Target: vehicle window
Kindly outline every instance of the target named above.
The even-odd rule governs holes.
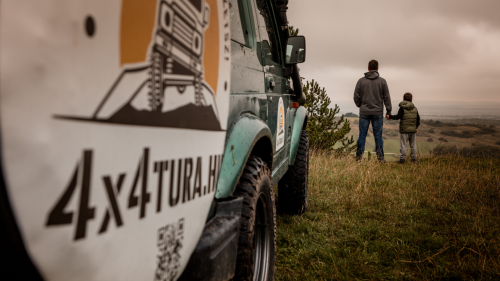
[[[253,32],[250,28],[250,20],[246,16],[247,14],[248,4],[246,0],[229,0],[230,11],[231,39],[234,41],[246,46],[251,47],[251,39]]]
[[[267,0],[256,0],[258,23],[261,37],[261,41],[259,45],[261,45],[261,50],[263,58],[263,65],[280,65],[279,46],[278,39],[277,35],[275,31],[274,19],[272,14]]]
[[[292,51],[293,50],[293,46],[292,45],[288,45],[286,51],[286,63],[289,63]]]
[[[230,14],[230,20],[231,38],[232,40],[237,42],[241,44],[245,44],[245,38],[240,14],[239,10],[238,1],[236,0],[229,0]]]

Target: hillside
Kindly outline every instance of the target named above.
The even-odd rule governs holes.
[[[419,156],[428,155],[432,149],[439,145],[447,145],[468,146],[480,144],[486,145],[497,146],[500,141],[500,126],[491,125],[482,127],[478,124],[458,124],[453,122],[433,121],[423,119],[417,135],[417,148]],[[384,119],[384,128],[383,132],[384,144],[384,152],[390,156],[394,156],[399,154],[400,141],[399,138],[399,120],[388,120]],[[348,117],[351,124],[351,130],[349,137],[352,135],[356,141],[359,135],[359,127],[358,118]],[[370,125],[370,133],[367,138],[365,151],[369,151],[373,152],[375,148],[375,143],[372,130]],[[463,133],[470,132],[469,135]],[[444,141],[439,139],[444,137]]]

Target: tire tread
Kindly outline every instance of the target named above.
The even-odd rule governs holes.
[[[274,267],[276,248],[276,216],[275,199],[270,169],[267,166],[259,157],[250,156],[247,162],[235,191],[234,196],[243,197],[243,202],[242,215],[240,219],[240,232],[235,275],[233,280],[246,281],[252,280],[253,270],[253,262],[252,258],[255,215],[255,211],[259,193],[257,189],[265,177],[269,178],[270,185],[269,189],[272,206],[273,229],[272,258],[272,263],[269,267],[271,279],[267,280],[274,280],[275,265]]]
[[[289,166],[288,170],[278,184],[278,192],[279,198],[278,211],[283,214],[300,215],[307,211],[308,203],[308,179],[309,157],[309,140],[307,131],[303,130],[300,137],[297,153],[294,165]]]

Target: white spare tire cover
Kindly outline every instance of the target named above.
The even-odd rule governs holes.
[[[74,1],[52,0],[3,0],[0,12],[0,122],[2,153],[1,164],[12,209],[29,255],[44,278],[48,280],[175,280],[181,275],[200,237],[213,199],[223,151],[229,103],[230,53],[228,3],[221,0],[78,0]]]

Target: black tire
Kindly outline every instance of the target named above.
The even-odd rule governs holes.
[[[301,133],[298,149],[294,165],[291,165],[286,173],[279,182],[278,187],[278,210],[281,214],[300,215],[306,211],[308,206],[308,181],[309,159],[309,140],[307,131],[303,130]]]
[[[243,205],[241,218],[240,233],[238,245],[237,261],[234,280],[243,280],[247,281],[256,280],[263,280],[270,281],[274,280],[276,247],[276,222],[275,199],[270,169],[267,166],[259,157],[251,156],[250,155],[235,191],[234,196],[243,197]]]

